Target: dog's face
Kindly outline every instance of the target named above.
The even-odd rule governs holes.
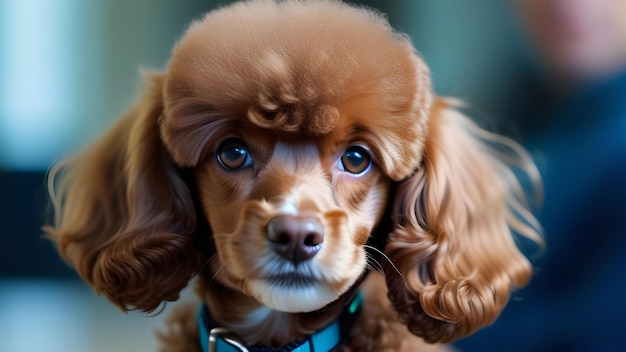
[[[168,70],[163,134],[178,163],[195,168],[202,207],[213,231],[217,254],[210,262],[215,278],[256,298],[266,305],[282,311],[303,312],[318,309],[335,300],[356,282],[364,271],[367,263],[365,245],[387,205],[390,182],[404,177],[419,164],[425,116],[430,104],[430,86],[417,78],[429,75],[407,41],[393,33],[386,23],[372,23],[366,11],[348,21],[337,20],[349,7],[337,9],[333,3],[319,2],[306,5],[309,11],[301,12],[301,5],[284,4],[282,9],[270,2],[249,13],[237,30],[222,30],[221,23],[241,14],[237,7],[213,15],[194,25],[176,49]],[[265,17],[258,17],[258,11],[268,11]],[[372,33],[366,39],[362,32]]]
[[[386,204],[389,186],[389,180],[374,162],[373,154],[363,138],[357,134],[324,138],[283,139],[245,124],[238,131],[228,128],[217,133],[212,156],[197,169],[197,177],[202,205],[211,225],[218,254],[210,263],[215,278],[256,298],[265,305],[282,311],[295,312],[306,312],[318,309],[337,299],[360,277],[366,266],[365,245]]]

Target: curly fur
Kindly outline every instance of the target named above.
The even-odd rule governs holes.
[[[533,230],[534,220],[528,213],[522,213],[522,221],[518,220],[512,209],[520,209],[524,199],[515,198],[520,187],[505,164],[494,156],[495,150],[490,152],[487,143],[499,144],[522,153],[509,156],[532,173],[534,169],[525,155],[514,143],[502,137],[485,133],[463,116],[446,105],[445,101],[438,101],[431,116],[423,166],[412,176],[400,184],[394,205],[394,216],[399,222],[390,236],[386,252],[394,266],[383,262],[390,289],[390,298],[400,317],[416,335],[422,336],[428,341],[448,341],[466,336],[477,329],[493,322],[505,305],[511,289],[527,285],[531,272],[530,262],[518,251],[510,230],[525,234],[534,240],[541,241]],[[397,280],[396,270],[403,274],[404,280]]]
[[[47,228],[48,233],[58,242],[61,253],[76,269],[82,278],[117,305],[126,310],[134,309],[153,311],[165,300],[176,300],[179,292],[197,271],[198,259],[192,237],[197,222],[189,191],[161,143],[156,119],[160,113],[161,97],[159,79],[155,78],[152,86],[137,105],[104,137],[84,153],[61,163],[52,170],[50,178],[54,204],[57,210],[56,228]],[[155,297],[153,291],[161,294]]]
[[[122,309],[152,312],[165,301],[174,301],[193,277],[197,277],[197,295],[209,308],[215,320],[241,337],[246,344],[280,346],[317,331],[334,320],[361,285],[366,297],[364,310],[344,348],[353,351],[405,351],[446,349],[438,344],[466,336],[494,321],[507,302],[511,290],[528,283],[532,267],[515,245],[515,232],[539,242],[538,225],[528,211],[523,191],[510,166],[523,169],[538,183],[536,171],[525,152],[511,140],[483,131],[455,109],[455,103],[433,95],[427,65],[417,56],[407,37],[394,32],[382,15],[333,0],[285,1],[255,0],[222,8],[193,23],[175,48],[165,72],[149,75],[150,85],[134,107],[112,129],[88,149],[52,168],[49,187],[57,213],[55,224],[45,229],[64,257],[92,287]],[[266,238],[269,221],[285,214],[311,218],[323,227],[324,243],[316,257],[296,266],[278,257]],[[164,350],[199,350],[194,304],[177,310],[160,336]],[[227,171],[216,159],[221,144],[233,138],[243,141],[253,158],[250,167]],[[337,166],[343,152],[356,144],[370,154],[373,166],[361,175],[353,175]],[[270,275],[292,272],[311,277],[313,284],[288,288],[275,284]],[[373,268],[385,274],[365,276]]]

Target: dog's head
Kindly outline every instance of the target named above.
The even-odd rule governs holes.
[[[255,297],[272,308],[293,312],[319,309],[335,300],[359,278],[366,266],[365,245],[386,206],[391,181],[405,179],[421,162],[428,113],[432,99],[426,67],[416,58],[408,41],[392,31],[388,24],[366,11],[328,2],[275,4],[265,3],[244,3],[212,14],[193,25],[174,51],[164,86],[164,113],[160,126],[165,143],[177,165],[194,168],[203,211],[211,225],[218,254],[211,263],[218,278]]]
[[[373,12],[332,1],[252,1],[218,10],[195,22],[175,48],[166,72],[151,77],[152,85],[143,98],[113,130],[87,152],[57,168],[57,225],[49,230],[64,254],[88,283],[125,309],[153,310],[164,300],[174,300],[192,276],[204,267],[212,279],[240,291],[277,310],[292,312],[315,311],[338,299],[356,283],[369,266],[380,266],[385,272],[391,300],[408,329],[430,341],[445,341],[468,334],[496,318],[514,287],[524,285],[530,276],[530,264],[515,246],[510,228],[530,237],[536,237],[520,199],[519,186],[512,173],[487,146],[492,143],[513,147],[512,161],[528,162],[515,145],[481,130],[432,93],[428,70],[405,36],[395,33],[383,17]],[[376,248],[366,244],[375,236],[387,244]],[[209,223],[209,229],[200,232],[199,217]]]

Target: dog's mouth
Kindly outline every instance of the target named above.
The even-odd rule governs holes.
[[[254,296],[265,305],[276,310],[291,313],[301,313],[314,311],[320,309],[338,298],[341,292],[336,292],[329,284],[312,276],[295,273],[281,274],[267,276],[265,278],[250,281],[251,288]]]
[[[283,274],[279,274],[270,276],[266,279],[272,285],[280,287],[303,288],[309,287],[314,285],[317,281],[313,276],[296,273],[287,273]]]
[[[250,294],[255,297],[258,301],[266,306],[279,311],[293,313],[311,312],[322,308],[337,299],[355,282],[350,275],[341,271],[336,271],[316,263],[308,262],[301,263],[297,266],[281,260],[266,262],[260,274],[255,278],[250,278],[247,282]]]

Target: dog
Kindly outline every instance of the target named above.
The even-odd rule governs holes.
[[[493,322],[505,306],[511,291],[528,284],[532,265],[515,244],[518,235],[540,242],[539,226],[530,213],[526,195],[512,167],[525,170],[531,180],[539,180],[536,169],[525,151],[511,140],[483,130],[461,113],[455,101],[436,96],[432,89],[429,71],[406,35],[394,31],[383,15],[372,10],[331,0],[294,1],[254,0],[219,8],[194,22],[176,45],[164,72],[146,74],[148,86],[134,107],[94,144],[52,168],[49,180],[56,221],[45,229],[58,247],[60,254],[94,290],[122,309],[157,313],[164,303],[178,300],[180,291],[193,281],[200,302],[179,307],[159,334],[163,351],[306,351],[310,350],[383,351],[446,350],[446,343],[465,336]]]

